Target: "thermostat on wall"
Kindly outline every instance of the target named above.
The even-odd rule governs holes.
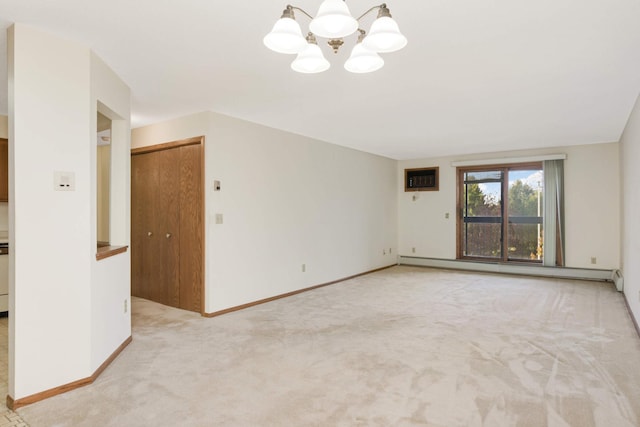
[[[75,172],[68,172],[54,171],[54,190],[59,191],[75,191]]]

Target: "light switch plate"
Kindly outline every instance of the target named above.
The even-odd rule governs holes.
[[[73,172],[54,171],[54,191],[75,191],[75,173]]]

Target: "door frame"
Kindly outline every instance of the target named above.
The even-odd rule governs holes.
[[[158,144],[134,148],[131,149],[131,156],[172,149],[193,145],[200,145],[201,172],[201,189],[200,193],[201,205],[201,216],[202,220],[200,226],[201,240],[200,247],[201,261],[200,259],[201,271],[201,276],[200,293],[201,297],[200,306],[200,312],[201,316],[205,316],[205,296],[206,298],[205,287],[206,280],[205,273],[205,250],[206,246],[205,223],[206,221],[205,212],[205,148],[205,135],[194,137]]]

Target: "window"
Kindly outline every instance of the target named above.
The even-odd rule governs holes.
[[[542,263],[543,253],[544,172],[542,162],[463,168],[458,168],[459,213],[458,218],[458,258],[487,260],[504,262],[509,261]]]

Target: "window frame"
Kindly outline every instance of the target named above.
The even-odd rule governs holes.
[[[457,181],[456,186],[456,259],[464,261],[474,261],[502,263],[523,263],[533,265],[543,265],[542,260],[522,259],[509,259],[508,243],[509,213],[509,201],[508,197],[509,187],[509,172],[521,170],[540,170],[544,171],[544,164],[541,160],[540,161],[526,162],[457,167],[456,172]],[[501,257],[485,257],[464,255],[464,247],[462,239],[464,230],[464,207],[463,203],[464,189],[465,182],[464,177],[465,173],[473,172],[494,171],[502,171],[501,194],[501,215],[500,219],[501,227],[501,246]],[[541,212],[542,223],[544,224],[544,211]]]

